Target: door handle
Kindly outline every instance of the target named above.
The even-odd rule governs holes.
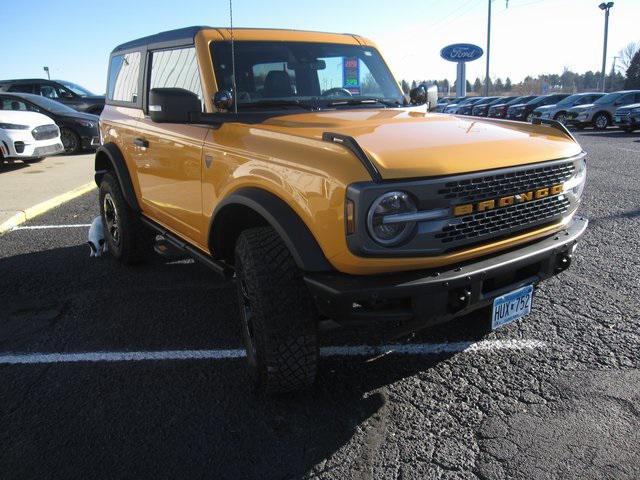
[[[133,142],[136,146],[144,148],[148,148],[149,147],[149,143],[148,140],[141,138],[135,138]]]

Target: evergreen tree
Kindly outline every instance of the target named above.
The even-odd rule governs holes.
[[[504,91],[504,85],[501,79],[502,78],[498,78],[495,83],[495,92],[499,93]]]
[[[626,74],[625,89],[640,89],[640,49],[633,57],[627,70]]]
[[[482,83],[480,79],[478,78],[477,77],[473,85],[473,91],[477,93],[480,93],[482,90]]]
[[[466,88],[468,92],[471,91],[472,91],[472,86],[471,84],[467,79],[466,84]]]
[[[512,82],[510,78],[508,76],[505,81],[504,88],[505,91],[510,91],[512,88]]]
[[[403,93],[408,94],[410,90],[410,88],[409,83],[405,80],[403,79],[401,82],[401,88],[403,92]]]

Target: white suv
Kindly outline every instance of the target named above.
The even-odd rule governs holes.
[[[0,110],[0,161],[11,159],[18,159],[28,163],[33,163],[41,160],[45,157],[60,153],[64,150],[61,142],[59,129],[52,119],[40,113],[15,110]]]

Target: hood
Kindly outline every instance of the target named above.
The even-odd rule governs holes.
[[[549,105],[537,107],[535,110],[541,112],[549,111],[550,110],[555,109],[556,105],[555,104],[553,105]]]
[[[97,126],[99,119],[99,115],[90,114],[82,112],[77,112],[73,114],[63,115],[57,115],[60,120],[73,122],[75,120],[83,120],[95,122]]]
[[[10,123],[14,124],[27,125],[33,128],[37,126],[52,124],[56,124],[53,120],[47,116],[40,113],[23,111],[9,110],[0,110],[0,123]]]
[[[350,136],[355,139],[378,169],[383,179],[409,178],[457,174],[538,162],[575,156],[582,151],[580,146],[560,130],[548,126],[488,119],[475,119],[440,114],[424,113],[424,107],[398,109],[374,109],[305,113],[272,118],[259,125],[262,136],[270,132],[321,140],[324,131]]]
[[[595,104],[585,104],[583,105],[575,106],[569,109],[568,111],[580,112],[581,111],[587,110],[595,106],[593,105]]]
[[[95,95],[97,96],[85,96],[81,97],[85,102],[89,103],[93,103],[97,104],[106,102],[105,101],[105,96],[99,96]]]
[[[517,104],[509,106],[509,109],[517,109],[515,108],[525,107],[526,104],[524,103],[520,104]]]
[[[636,108],[640,108],[640,103],[636,103],[627,105],[624,106],[619,108],[618,111],[624,111],[631,110]]]

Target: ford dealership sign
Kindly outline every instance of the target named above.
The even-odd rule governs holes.
[[[446,60],[454,62],[469,62],[480,58],[483,54],[483,50],[478,46],[470,44],[453,44],[443,48],[441,51],[441,57]]]

